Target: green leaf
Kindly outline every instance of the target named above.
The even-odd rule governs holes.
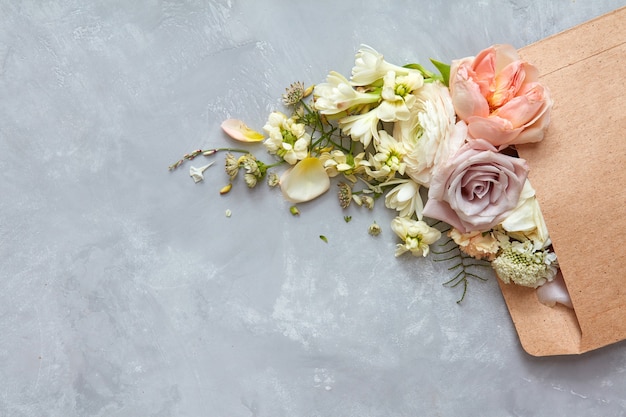
[[[441,74],[442,78],[442,82],[447,86],[449,86],[450,70],[450,65],[432,59],[430,60],[437,69]]]
[[[414,63],[410,64],[404,65],[404,68],[413,69],[421,72],[421,73],[426,79],[433,78],[439,78],[432,72],[428,71],[425,67],[420,64],[416,63]]]
[[[322,235],[320,235],[319,238],[326,243],[328,243],[328,240],[326,236]]]

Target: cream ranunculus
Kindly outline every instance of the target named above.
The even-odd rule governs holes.
[[[508,235],[515,239],[522,240],[528,239],[532,241],[535,249],[536,250],[547,247],[551,244],[549,237],[548,230],[537,200],[536,198],[535,191],[528,180],[526,180],[519,199],[517,206],[501,224],[502,228],[506,231]]]
[[[304,202],[312,200],[326,192],[330,186],[330,180],[322,163],[318,158],[312,157],[307,157],[296,164],[282,174],[279,185],[285,199],[291,202],[296,203]]]
[[[391,227],[398,237],[403,240],[403,244],[397,244],[395,256],[399,256],[409,251],[415,256],[427,256],[429,252],[429,245],[435,243],[441,236],[441,231],[431,227],[423,221],[418,221],[402,217],[395,217],[391,223]]]
[[[455,125],[456,117],[450,96],[447,88],[439,82],[425,84],[415,92],[416,101],[411,110],[410,117],[406,120],[395,123],[393,133],[396,138],[402,142],[406,150],[404,160],[406,164],[406,174],[418,183],[429,187],[433,173],[437,166],[448,160],[450,156],[457,152],[465,141],[467,133],[467,127],[462,121]]]

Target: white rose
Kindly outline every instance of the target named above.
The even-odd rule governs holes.
[[[511,213],[501,224],[502,228],[514,239],[523,240],[526,238],[532,241],[535,249],[536,250],[549,246],[550,242],[548,231],[535,194],[535,191],[528,180],[526,180],[518,201],[518,205]]]

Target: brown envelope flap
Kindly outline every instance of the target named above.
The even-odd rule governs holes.
[[[626,92],[622,72],[626,64],[626,7],[521,49],[522,58],[536,65],[541,73],[541,81],[550,89],[554,102],[550,126],[542,143],[518,146],[519,155],[528,161],[530,168],[529,178],[536,191],[574,307],[574,311],[560,306],[549,308],[539,303],[533,290],[501,284],[502,291],[524,348],[530,354],[539,356],[580,353],[626,339],[626,248],[623,241],[626,236]]]

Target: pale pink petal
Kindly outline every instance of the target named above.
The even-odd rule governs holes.
[[[481,51],[473,60],[473,71],[475,72],[474,77],[476,81],[481,87],[482,95],[486,95],[491,87],[493,81],[496,74],[496,60],[497,56],[495,47],[492,46]]]
[[[221,124],[221,128],[232,138],[239,141],[246,142],[258,142],[264,139],[264,135],[260,133],[249,128],[245,123],[240,120],[234,119],[227,119]]]
[[[467,120],[468,117],[474,116],[487,117],[489,114],[489,105],[487,101],[481,94],[477,84],[470,81],[465,82],[456,84],[455,89],[455,93],[452,97],[453,105],[457,114],[461,120]]]
[[[510,121],[513,127],[522,127],[526,125],[538,115],[541,111],[545,112],[545,104],[541,91],[544,89],[540,86],[536,85],[537,88],[529,91],[528,94],[516,97],[511,99],[491,115],[497,116]]]
[[[510,143],[512,145],[518,144],[533,143],[541,141],[550,122],[550,112],[546,110],[538,119],[523,130],[517,137],[517,138]]]
[[[537,295],[539,302],[550,307],[554,307],[556,303],[558,303],[570,308],[573,308],[572,302],[564,281],[560,270],[553,281],[545,283],[545,284],[537,288]]]
[[[496,117],[481,118],[479,117],[472,117],[467,120],[469,137],[477,139],[481,138],[486,140],[496,147],[506,147],[512,143],[522,130],[522,128],[514,128],[508,120],[496,116]]]
[[[422,214],[427,217],[445,222],[463,233],[468,233],[469,231],[456,213],[452,209],[449,204],[429,198],[424,207]]]
[[[520,59],[519,55],[516,49],[512,45],[506,44],[498,44],[493,46],[496,56],[495,69],[496,73],[500,72],[506,66],[512,62]]]

